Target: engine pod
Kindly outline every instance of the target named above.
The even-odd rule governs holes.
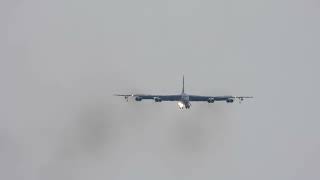
[[[143,98],[138,96],[136,97],[135,98],[136,101],[141,101],[142,99]]]
[[[154,100],[156,102],[161,102],[163,100],[161,98],[157,97],[155,97]]]
[[[213,98],[209,98],[208,101],[208,103],[214,103],[215,99]]]

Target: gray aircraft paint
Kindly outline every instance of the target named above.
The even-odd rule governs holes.
[[[198,102],[204,102],[213,103],[217,101],[224,101],[228,103],[233,103],[236,99],[240,104],[244,99],[253,98],[252,96],[210,96],[196,95],[192,95],[185,93],[184,84],[185,86],[185,80],[183,75],[182,82],[182,90],[180,94],[173,95],[159,94],[155,95],[147,94],[115,94],[115,96],[124,97],[124,98],[128,103],[129,99],[129,98],[133,98],[137,101],[141,102],[143,100],[154,100],[155,102],[170,101],[176,101],[178,105],[179,109],[190,109],[191,107],[191,101]]]
[[[31,0],[27,1],[3,0],[0,4],[0,128],[0,179],[20,180],[67,179],[132,179],[137,180],[164,179],[168,180],[185,179],[299,180],[304,179],[320,179],[319,138],[320,134],[319,99],[320,20],[319,2],[310,0],[274,0],[214,1],[210,0],[130,1],[72,1],[68,0],[42,1]],[[251,95],[256,98],[241,105],[221,103],[194,105],[190,111],[178,111],[175,103],[124,103],[111,94],[121,91],[137,93],[142,92],[176,94],[181,92],[181,74],[187,75],[186,91],[196,94],[230,94]]]

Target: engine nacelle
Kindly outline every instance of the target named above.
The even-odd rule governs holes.
[[[209,98],[208,101],[208,103],[214,103],[215,99],[214,101],[214,98]]]
[[[161,98],[157,97],[155,97],[154,100],[156,102],[161,102],[163,100]]]
[[[135,98],[136,101],[141,101],[142,99],[143,98],[138,96],[136,97]]]
[[[232,99],[227,99],[226,102],[229,103],[233,103],[235,101]]]

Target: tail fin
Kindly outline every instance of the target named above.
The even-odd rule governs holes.
[[[184,74],[183,77],[183,82],[182,93],[184,93]]]

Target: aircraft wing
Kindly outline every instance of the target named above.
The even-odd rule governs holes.
[[[251,96],[204,96],[190,95],[189,97],[189,101],[204,101],[208,102],[221,101],[233,102],[234,100],[238,99],[240,102],[247,98],[254,98]]]
[[[124,99],[128,99],[129,97],[133,97],[136,99],[134,100],[140,101],[145,99],[148,100],[148,99],[158,101],[158,102],[165,101],[177,101],[181,99],[181,96],[179,95],[152,95],[136,94],[115,94],[115,96],[122,96],[126,98]]]

